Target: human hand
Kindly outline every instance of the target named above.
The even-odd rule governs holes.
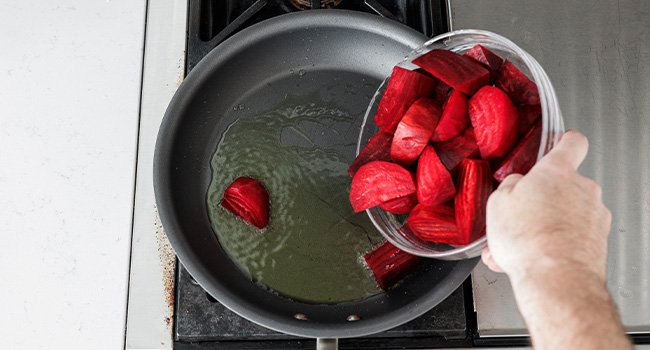
[[[606,266],[607,238],[611,223],[611,213],[601,201],[601,189],[596,182],[580,175],[576,170],[587,154],[588,144],[586,136],[574,131],[565,133],[558,144],[531,169],[526,176],[514,174],[507,177],[489,199],[487,207],[487,229],[488,247],[483,252],[483,261],[493,270],[507,273],[511,279],[522,277],[534,271],[552,272],[557,268],[591,275],[604,283]]]

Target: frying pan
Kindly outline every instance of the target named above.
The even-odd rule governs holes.
[[[423,43],[427,37],[394,21],[363,13],[338,10],[319,10],[293,13],[273,18],[252,26],[226,40],[204,58],[188,75],[172,99],[162,122],[157,140],[154,164],[154,183],[157,206],[168,237],[180,261],[201,286],[218,301],[244,318],[271,329],[296,336],[320,338],[358,337],[389,329],[418,317],[445,299],[466,279],[478,260],[450,261],[427,260],[417,272],[387,292],[358,301],[335,304],[315,304],[293,300],[273,293],[259,286],[241,271],[222,248],[210,224],[206,196],[211,179],[210,160],[225,129],[236,119],[251,117],[285,100],[287,94],[305,96],[315,104],[333,98],[361,124],[363,113],[375,90],[392,69],[409,51]],[[332,132],[315,141],[343,153],[352,161],[358,132],[356,128],[338,136],[346,140],[332,140]],[[347,321],[349,315],[357,315],[361,318],[355,322]]]

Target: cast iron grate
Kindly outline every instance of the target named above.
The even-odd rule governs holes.
[[[289,12],[301,10],[291,2],[319,4],[322,2],[324,7],[332,8],[326,4],[336,4],[335,8],[359,11],[375,14],[401,22],[417,30],[430,37],[447,31],[449,27],[445,5],[446,1],[442,0],[326,0],[321,2],[313,0],[190,0],[188,14],[187,71],[191,70],[203,57],[220,43],[238,31],[266,19]]]

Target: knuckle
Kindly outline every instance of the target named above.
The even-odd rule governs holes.
[[[612,220],[612,214],[610,210],[607,207],[603,206],[603,215],[607,223],[611,224]]]
[[[584,178],[583,182],[582,180],[583,185],[586,189],[589,194],[596,197],[600,197],[602,193],[602,189],[598,183],[591,179],[585,178]]]

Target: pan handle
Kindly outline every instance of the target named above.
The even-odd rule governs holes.
[[[317,344],[316,349],[319,350],[338,350],[338,339],[326,338],[317,338]]]

